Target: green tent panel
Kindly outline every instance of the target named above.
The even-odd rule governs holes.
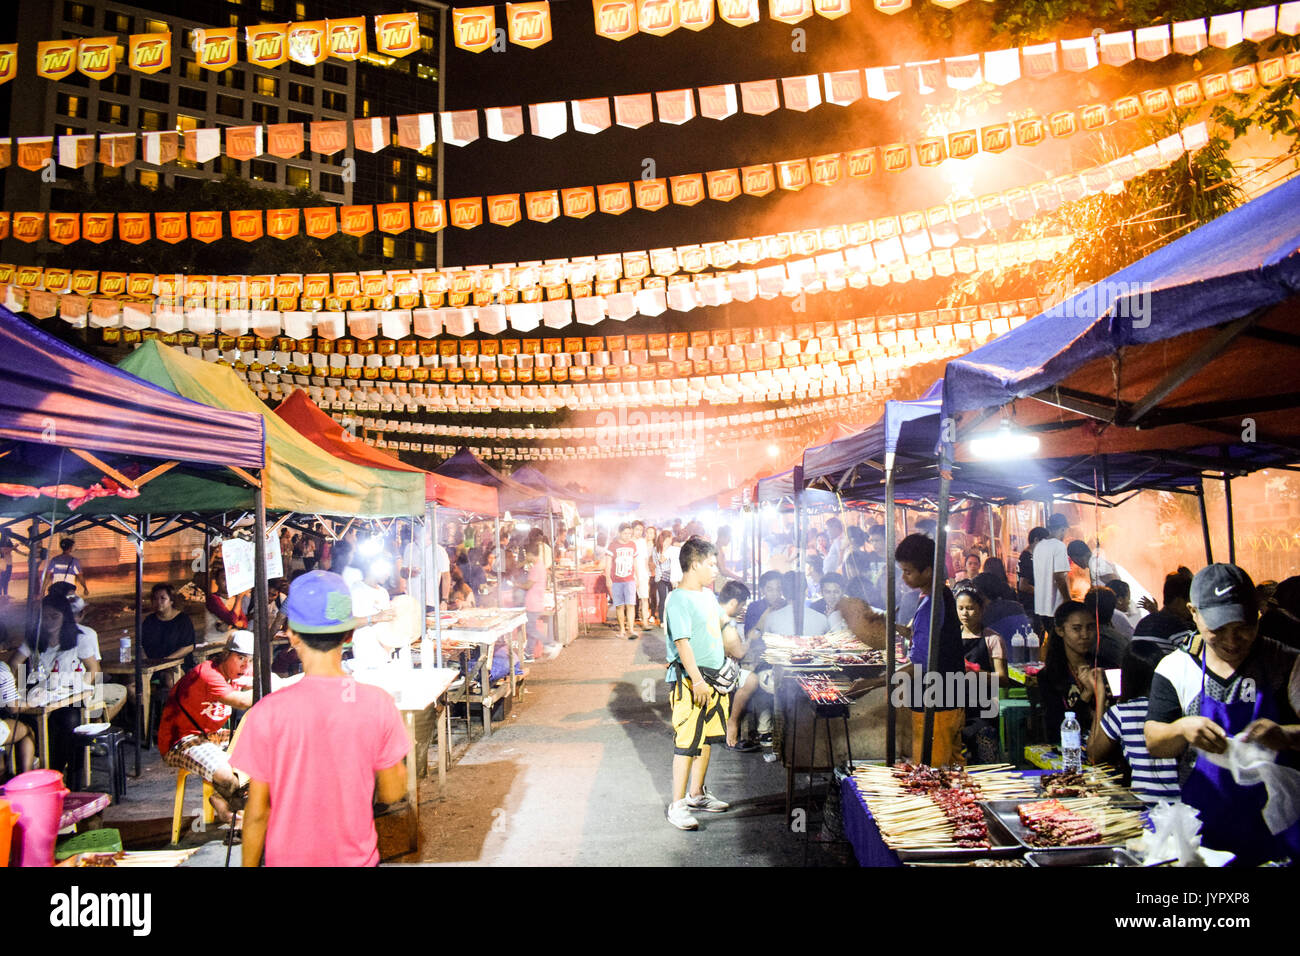
[[[265,506],[272,511],[368,517],[381,517],[424,514],[424,474],[363,467],[331,456],[293,429],[254,395],[231,368],[200,360],[153,340],[144,343],[118,365],[122,369],[177,394],[214,407],[258,413],[266,423]],[[215,500],[192,498],[182,508],[162,507],[153,513],[224,510],[231,506],[215,501],[226,496],[210,488]],[[165,474],[144,487],[140,498],[131,502],[133,513],[146,513],[152,509],[143,507],[151,485],[169,481]],[[161,497],[171,497],[170,483],[156,492]],[[92,501],[77,512],[95,513]],[[251,505],[251,493],[244,498]]]

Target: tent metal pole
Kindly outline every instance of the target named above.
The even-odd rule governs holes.
[[[426,503],[425,516],[418,523],[419,532],[418,555],[415,559],[424,570],[420,577],[419,591],[417,597],[417,612],[419,622],[421,669],[435,667],[435,650],[428,640],[427,631],[427,613],[430,571],[426,557],[431,555],[429,532],[428,504]],[[413,524],[412,548],[417,547],[414,535],[415,529]]]
[[[944,595],[946,584],[946,526],[949,516],[949,491],[951,478],[947,463],[940,455],[940,481],[937,522],[935,532],[934,565],[932,572],[932,586],[929,613],[927,658],[926,671],[938,672],[940,643],[937,632],[939,624],[939,608],[945,604]],[[934,738],[935,708],[926,705],[924,712],[923,742],[921,764],[931,765]]]
[[[885,462],[885,573],[886,646],[885,651],[886,675],[886,766],[893,766],[896,761],[897,713],[893,705],[892,691],[896,664],[896,617],[897,613],[895,583],[896,565],[893,557],[897,544],[897,532],[895,520],[894,454],[887,451]]]
[[[796,559],[796,572],[798,576],[796,580],[793,611],[796,634],[802,635],[804,630],[806,582],[806,562],[805,545],[807,516],[803,510],[803,466],[795,466],[793,474],[795,519]]]
[[[26,612],[26,635],[29,642],[36,639],[41,574],[39,552],[41,538],[40,531],[41,524],[39,518],[33,517],[29,528],[27,593]]]
[[[442,600],[441,587],[441,574],[438,570],[439,563],[435,558],[430,576],[434,582],[436,598],[434,604],[436,639],[436,666],[440,669],[443,665],[443,649],[441,607]],[[438,507],[436,501],[431,504],[432,541],[430,554],[436,553],[432,550],[441,547],[438,523]],[[466,681],[468,686],[468,675]]]
[[[256,627],[255,638],[254,677],[254,703],[271,692],[270,622],[268,618],[269,599],[266,566],[265,469],[259,475],[259,483],[255,491],[254,518],[254,560],[255,564],[254,605]]]
[[[141,773],[140,763],[142,743],[148,737],[149,729],[147,722],[150,716],[143,711],[143,673],[142,650],[140,642],[143,618],[143,549],[147,518],[143,516],[137,519],[135,538],[135,578],[133,658],[133,679],[135,694],[136,726],[137,730],[135,737],[135,777],[139,777]]]
[[[496,606],[501,608],[504,577],[502,564],[503,556],[500,541],[501,537],[500,532],[501,528],[499,512],[494,518],[494,550],[495,558],[494,563],[497,580],[497,591]]]
[[[1204,492],[1204,484],[1202,480],[1197,487],[1197,497],[1202,529],[1206,560],[1207,564],[1214,563],[1209,525]]]
[[[551,557],[549,571],[552,599],[554,611],[552,616],[552,620],[555,632],[552,636],[555,642],[559,644],[559,627],[560,615],[558,597],[557,577],[555,555],[556,544],[554,514],[553,509],[548,516],[549,521]]]
[[[1225,471],[1224,480],[1227,529],[1229,563],[1236,565],[1235,528],[1232,489],[1232,476]]]

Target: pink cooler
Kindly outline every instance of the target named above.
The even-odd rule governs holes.
[[[14,862],[19,866],[52,866],[54,861],[54,849],[61,820],[64,799],[69,792],[60,773],[50,770],[35,770],[18,775],[3,786],[4,796],[20,816],[14,827]]]

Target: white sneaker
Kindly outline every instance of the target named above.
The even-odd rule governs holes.
[[[690,813],[689,799],[670,803],[667,814],[667,818],[670,823],[681,830],[696,830],[699,826],[698,820]]]
[[[688,795],[686,802],[691,809],[709,812],[722,812],[729,809],[729,804],[719,799],[711,793],[707,787],[703,787],[700,795],[692,796]]]
[[[563,646],[557,643],[546,647],[542,655],[542,660],[549,661],[558,657],[563,649]]]

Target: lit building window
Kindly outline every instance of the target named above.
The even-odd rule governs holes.
[[[311,189],[311,173],[309,169],[291,166],[286,167],[286,185],[292,188],[299,189]]]
[[[140,170],[138,180],[141,186],[151,189],[156,189],[159,184],[159,175],[157,171],[149,170]]]

